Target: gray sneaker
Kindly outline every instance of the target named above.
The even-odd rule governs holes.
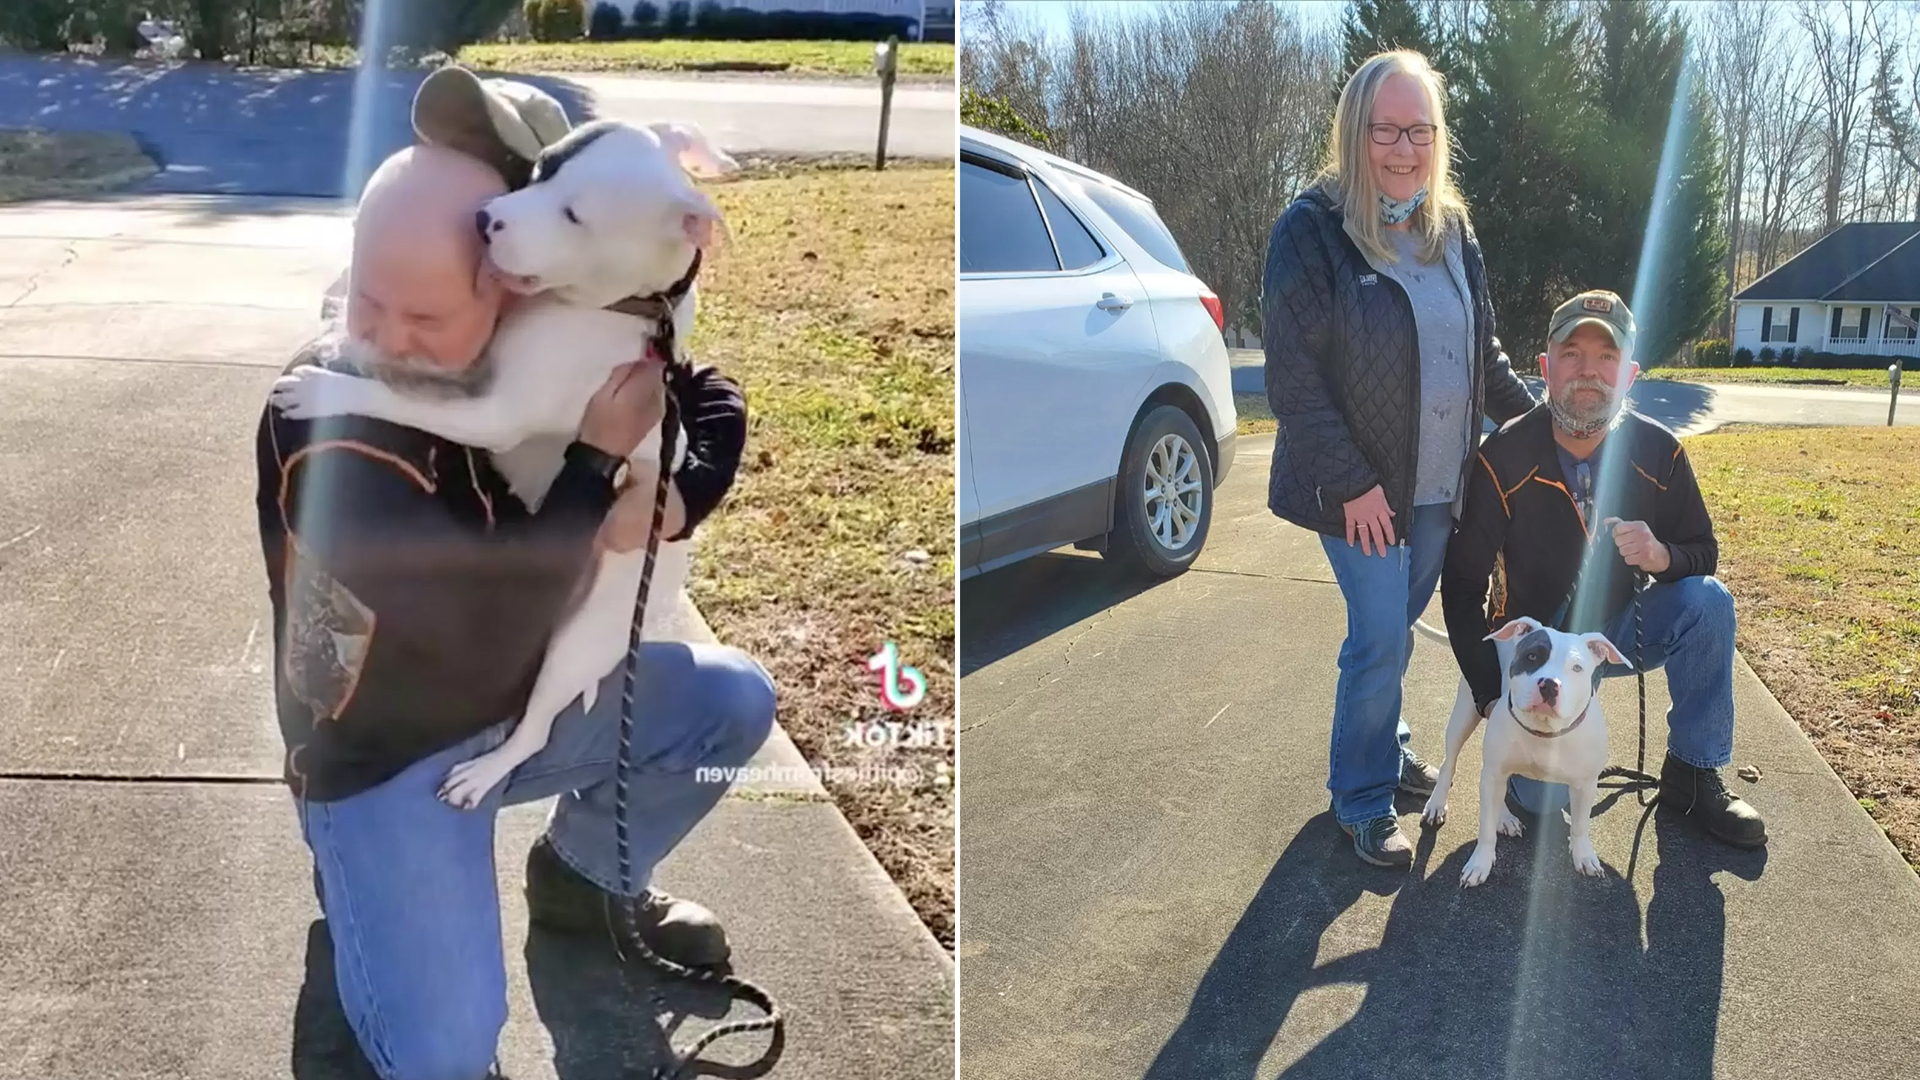
[[[1400,792],[1415,796],[1430,796],[1436,789],[1439,770],[1423,761],[1410,747],[1402,747],[1402,768],[1397,787]]]
[[[1377,866],[1406,869],[1411,867],[1414,852],[1411,844],[1400,830],[1397,818],[1391,815],[1386,815],[1355,825],[1341,825],[1342,829],[1353,839],[1355,853],[1364,861]]]

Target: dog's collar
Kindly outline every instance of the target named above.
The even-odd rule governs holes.
[[[702,252],[697,248],[690,265],[680,279],[663,291],[647,295],[635,295],[626,297],[606,306],[606,310],[657,320],[670,320],[674,309],[689,292],[702,265]]]
[[[1565,735],[1581,725],[1591,710],[1592,704],[1591,700],[1578,717],[1566,727],[1557,731],[1545,731],[1533,728],[1520,720],[1518,711],[1513,707],[1510,691],[1507,700],[1510,715],[1523,730],[1537,737],[1544,738],[1555,738]]]
[[[605,310],[653,320],[656,328],[648,343],[649,350],[654,351],[672,367],[675,358],[674,337],[674,314],[678,305],[689,293],[702,264],[702,253],[697,247],[688,268],[682,277],[663,291],[648,295],[635,295],[626,297],[606,306]]]

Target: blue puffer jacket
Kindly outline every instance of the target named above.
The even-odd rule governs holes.
[[[1404,290],[1388,275],[1378,273],[1344,229],[1344,213],[1325,191],[1315,186],[1295,199],[1273,227],[1267,252],[1262,291],[1266,394],[1278,423],[1269,488],[1269,509],[1281,518],[1323,534],[1345,537],[1344,503],[1381,484],[1393,512],[1397,538],[1411,518],[1419,434],[1420,362],[1413,308]],[[1477,444],[1483,411],[1499,425],[1538,404],[1513,371],[1496,336],[1481,250],[1469,230],[1461,243],[1476,358],[1470,377],[1471,444]]]

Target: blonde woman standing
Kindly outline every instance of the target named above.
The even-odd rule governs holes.
[[[1438,775],[1412,751],[1401,711],[1402,681],[1412,650],[1412,626],[1434,593],[1483,413],[1500,424],[1537,404],[1509,364],[1496,337],[1482,258],[1464,203],[1451,183],[1442,80],[1422,55],[1400,50],[1373,56],[1354,72],[1337,102],[1326,168],[1316,183],[1292,202],[1272,229],[1263,280],[1265,384],[1278,425],[1268,506],[1278,517],[1318,532],[1349,612],[1332,722],[1329,786],[1334,814],[1362,859],[1380,866],[1409,867],[1413,850],[1393,811],[1394,791],[1429,794]]]

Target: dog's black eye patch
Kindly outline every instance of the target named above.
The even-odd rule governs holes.
[[[596,120],[572,129],[567,135],[544,150],[534,165],[531,182],[538,183],[551,178],[570,160],[599,138],[616,127],[618,122],[608,120]]]
[[[1545,628],[1527,633],[1517,644],[1510,670],[1510,676],[1530,674],[1545,666],[1552,654],[1552,640]]]

